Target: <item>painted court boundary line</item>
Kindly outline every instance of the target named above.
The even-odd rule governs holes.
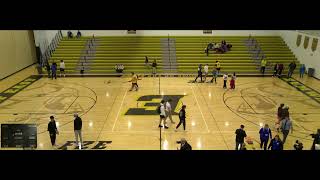
[[[195,99],[200,112],[203,120],[205,124],[207,131],[208,132],[210,132],[206,121],[204,117],[203,113],[201,109],[198,101],[195,95],[193,87],[190,87],[192,90],[193,95]]]

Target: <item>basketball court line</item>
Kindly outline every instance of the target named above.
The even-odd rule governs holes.
[[[125,91],[125,95],[124,95],[122,100],[121,103],[120,107],[117,114],[116,119],[114,123],[112,128],[112,132],[113,132],[116,124],[121,110],[123,105],[123,103],[128,91],[128,88],[126,88]]]
[[[203,120],[204,121],[208,134],[210,132],[206,121],[204,117],[203,113],[201,109],[198,101],[195,95],[194,91],[193,86],[189,87],[192,89],[192,92],[195,99],[200,112]]]

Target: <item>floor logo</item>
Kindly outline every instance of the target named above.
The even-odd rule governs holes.
[[[33,75],[27,78],[15,85],[11,87],[3,92],[0,93],[0,104],[16,94],[32,84],[41,78],[41,76]]]
[[[279,78],[282,80],[286,82],[290,85],[295,88],[299,91],[301,92],[315,101],[319,103],[320,103],[320,93],[317,91],[313,89],[312,88],[305,85],[299,81],[298,81],[293,78]]]
[[[170,99],[172,100],[171,105],[172,109],[174,110],[173,115],[177,115],[178,113],[174,111],[179,107],[179,105],[180,99],[184,97],[184,95],[145,95],[147,96],[142,96],[136,101],[144,103],[143,104],[143,107],[139,108],[131,108],[124,114],[127,115],[158,115],[156,109],[162,99],[166,101],[166,100]]]

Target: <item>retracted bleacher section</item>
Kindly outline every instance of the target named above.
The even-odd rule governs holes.
[[[178,71],[181,73],[196,73],[198,64],[208,64],[212,68],[217,60],[219,60],[221,64],[222,72],[246,74],[259,74],[259,67],[254,62],[252,56],[249,52],[244,42],[248,37],[241,36],[207,37],[180,37],[176,37],[176,49],[177,61],[179,66]],[[272,73],[274,63],[283,63],[285,67],[285,73],[289,63],[293,60],[297,60],[285,43],[280,37],[260,36],[258,37],[254,37],[259,43],[268,61],[269,68],[267,68],[266,73]],[[222,40],[226,40],[227,44],[232,44],[232,50],[222,54],[217,54],[210,51],[208,58],[204,51],[204,50],[209,42],[221,43]]]
[[[231,73],[235,72],[238,74],[260,74],[259,67],[255,62],[247,47],[245,41],[249,38],[244,36],[210,36],[174,36],[176,37],[169,36],[175,39],[175,49],[177,66],[178,73],[196,73],[198,64],[209,64],[210,72],[217,59],[221,64],[221,71]],[[144,65],[145,56],[149,56],[149,64],[156,58],[158,66],[157,71],[159,73],[163,72],[163,61],[162,63],[163,50],[161,46],[161,39],[169,37],[155,36],[101,36],[95,37],[97,43],[94,56],[91,60],[90,67],[85,74],[116,74],[115,67],[116,64],[123,64],[125,67],[124,73],[136,72],[139,73],[151,73],[151,68],[149,69]],[[266,73],[272,74],[274,63],[283,63],[285,68],[284,73],[287,72],[289,63],[295,60],[297,64],[297,68],[299,68],[299,63],[296,58],[282,39],[277,36],[255,36],[256,41],[258,42],[268,61],[268,66]],[[66,65],[66,73],[79,73],[77,67],[87,40],[92,37],[82,37],[78,39],[71,39],[63,38],[52,55],[49,62],[64,60]],[[209,42],[221,43],[222,39],[233,46],[231,51],[221,54],[216,54],[211,51],[207,57],[204,50]]]
[[[125,68],[124,73],[136,72],[139,73],[150,73],[152,69],[146,67],[144,62],[145,60],[145,56],[149,56],[149,63],[152,63],[154,59],[157,59],[158,68],[157,72],[162,72],[162,52],[160,42],[160,37],[137,37],[115,36],[110,37],[104,36],[98,36],[100,37],[95,37],[97,44],[95,48],[95,56],[92,60],[89,70],[84,73],[95,74],[109,74],[116,73],[115,68],[115,64],[123,64]],[[79,59],[81,55],[81,50],[83,50],[85,42],[89,37],[83,37],[80,39],[68,39],[64,38],[60,43],[59,46],[53,54],[51,60],[58,60],[62,59],[66,62],[67,73],[78,72],[74,70]]]

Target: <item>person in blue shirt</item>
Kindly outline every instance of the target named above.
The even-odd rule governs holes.
[[[283,144],[281,140],[280,139],[279,135],[276,135],[271,141],[268,147],[269,150],[271,147],[271,150],[283,150]]]
[[[267,150],[267,145],[269,140],[269,136],[271,140],[272,138],[272,134],[270,129],[268,125],[269,124],[264,124],[266,125],[262,128],[261,128],[259,132],[260,136],[260,146],[261,150],[263,145],[264,146],[264,150]]]
[[[300,79],[301,77],[302,79],[305,72],[306,68],[304,64],[303,63],[300,67],[300,72],[299,70],[300,74]]]
[[[57,65],[54,61],[51,66],[52,76],[51,78],[53,79],[54,76],[55,78],[56,79],[57,79],[56,76],[57,78],[56,73],[57,69]]]

